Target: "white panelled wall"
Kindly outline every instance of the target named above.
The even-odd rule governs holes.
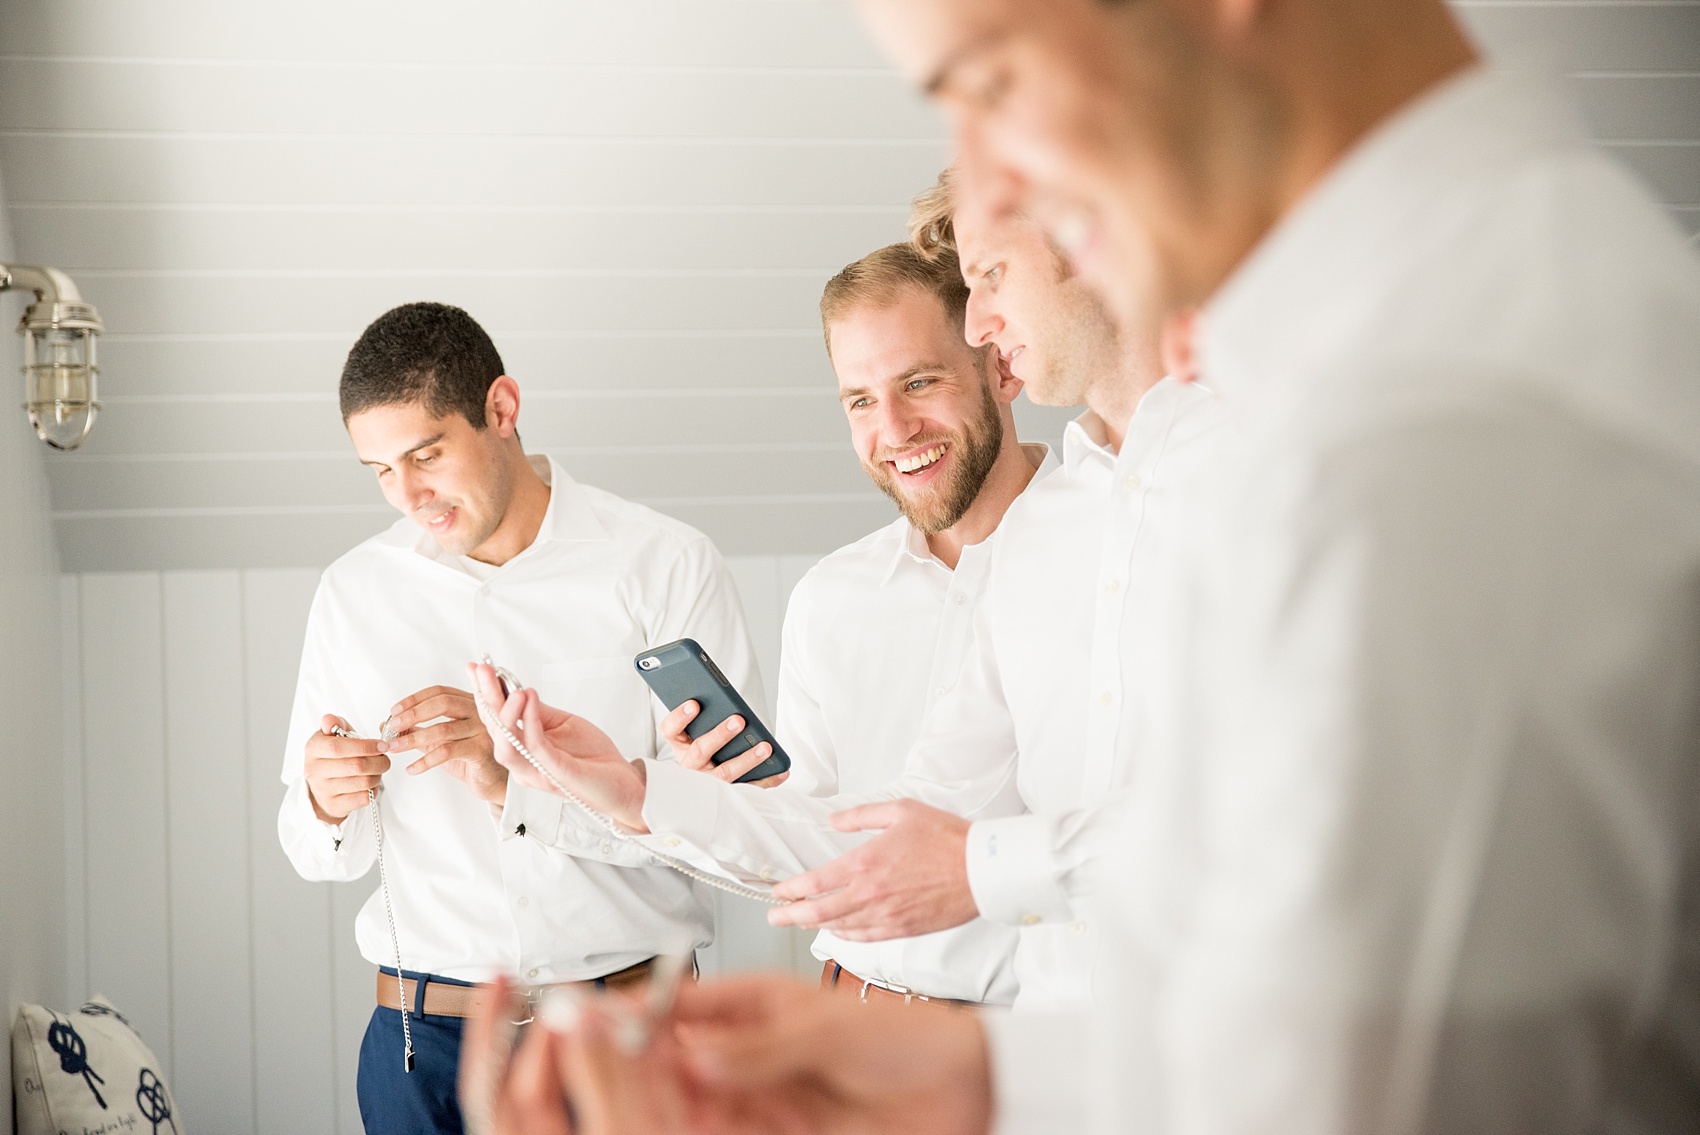
[[[70,574],[61,578],[66,753],[65,848],[69,926],[64,1005],[76,1005],[95,992],[109,995],[148,1040],[172,1077],[187,1130],[225,1135],[359,1135],[354,1083],[358,1046],[372,1007],[373,968],[355,950],[352,918],[376,886],[375,875],[350,884],[306,883],[284,858],[276,834],[283,743],[307,611],[319,573],[310,568]],[[720,894],[717,943],[701,957],[706,973],[752,968],[809,968],[808,935],[771,930],[759,905]],[[772,701],[784,600],[814,557],[770,556],[731,559]]]

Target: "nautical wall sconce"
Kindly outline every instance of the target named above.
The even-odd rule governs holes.
[[[51,448],[68,451],[76,449],[88,435],[98,412],[96,338],[104,328],[95,307],[83,300],[75,283],[62,271],[48,267],[0,264],[0,290],[27,289],[33,291],[37,301],[26,308],[17,330],[24,338],[24,406],[37,436]]]

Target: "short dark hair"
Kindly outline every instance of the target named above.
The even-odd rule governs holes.
[[[491,337],[464,309],[440,303],[417,302],[395,307],[370,323],[350,350],[340,377],[339,396],[343,421],[374,406],[422,402],[436,418],[459,412],[477,430],[486,426],[485,408],[488,392],[494,381],[507,372]]]

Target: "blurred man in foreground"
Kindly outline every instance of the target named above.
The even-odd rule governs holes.
[[[1487,74],[1441,0],[1140,0],[863,0],[861,7],[902,66],[952,113],[967,167],[1014,171],[1020,195],[1118,309],[1150,287],[1175,305],[1203,301],[1200,375],[1239,402],[1244,433],[1232,462],[1184,491],[1198,520],[1169,566],[1177,603],[1162,627],[1170,676],[1139,696],[1148,722],[1121,850],[1105,862],[1111,996],[1087,1024],[914,1019],[880,1036],[775,981],[703,990],[682,1004],[685,1064],[662,1066],[653,1052],[594,1075],[580,1056],[615,1057],[590,1028],[560,1040],[568,1096],[609,1131],[637,1130],[629,1084],[688,1101],[701,1125],[724,1123],[733,1104],[760,1100],[770,1127],[788,1106],[814,1130],[1051,1132],[1097,1122],[1106,1131],[1690,1131],[1700,1127],[1700,864],[1696,718],[1700,656],[1700,264],[1635,180],[1590,147],[1566,100],[1540,81]]]

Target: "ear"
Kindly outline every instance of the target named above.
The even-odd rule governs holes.
[[[506,438],[517,434],[517,422],[520,404],[520,393],[517,381],[509,376],[503,375],[494,380],[487,392],[485,410],[486,427],[495,429],[500,437]]]
[[[1197,377],[1194,344],[1200,316],[1198,308],[1189,308],[1171,313],[1164,321],[1160,339],[1161,360],[1166,374],[1183,383],[1194,382]]]
[[[1023,380],[1013,375],[1006,360],[995,347],[987,347],[987,361],[985,365],[988,369],[990,386],[994,399],[1003,404],[1012,404],[1024,386]]]

